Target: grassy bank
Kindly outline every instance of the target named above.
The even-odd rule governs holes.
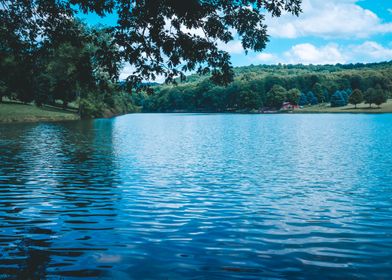
[[[74,113],[69,111],[65,111],[54,107],[50,107],[46,106],[41,108],[33,105],[28,105],[17,103],[8,102],[6,103],[0,103],[0,123],[21,122],[27,122],[50,121],[56,121],[75,120],[80,119],[78,115]]]
[[[313,106],[306,107],[302,109],[295,110],[294,113],[392,113],[392,99],[388,99],[387,103],[382,104],[380,108],[373,104],[370,109],[368,104],[358,104],[356,110],[354,106],[350,104],[343,107],[332,107],[328,104],[321,104]]]
[[[81,118],[78,115],[70,111],[66,111],[58,108],[46,106],[41,108],[36,106],[10,102],[0,103],[0,123],[25,122],[54,121],[77,120]],[[321,104],[300,109],[295,110],[294,113],[392,113],[392,99],[389,99],[387,103],[381,105],[381,108],[377,108],[374,104],[371,109],[367,104],[358,104],[356,110],[353,105],[349,105],[342,107],[330,107],[329,104]]]

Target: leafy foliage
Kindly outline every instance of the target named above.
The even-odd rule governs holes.
[[[282,104],[285,100],[286,94],[286,89],[281,86],[277,85],[276,85],[267,93],[266,98],[266,105],[269,107],[275,108],[279,109],[282,105]]]
[[[379,107],[381,107],[379,106],[387,101],[387,96],[385,92],[380,88],[376,88],[376,90],[374,98],[374,103]]]
[[[330,102],[332,106],[346,106],[352,91],[349,85],[354,84],[363,92],[379,84],[384,93],[392,92],[392,62],[372,64],[307,66],[302,65],[252,66],[235,68],[236,77],[233,83],[225,87],[215,85],[209,81],[208,76],[201,76],[194,75],[187,77],[187,82],[181,83],[176,86],[170,85],[162,85],[155,88],[156,93],[152,95],[141,94],[134,98],[142,105],[145,111],[157,111],[161,112],[172,111],[209,111],[220,112],[224,111],[262,109],[263,107],[278,106],[278,102],[271,102],[274,98],[272,94],[268,95],[272,88],[278,86],[283,87],[286,93],[282,94],[276,91],[280,95],[279,102],[282,100],[302,106],[324,102]],[[255,102],[249,103],[250,95]]]
[[[296,88],[292,89],[291,89],[287,92],[286,99],[287,101],[294,105],[298,105],[298,104],[301,100],[300,101],[301,91]],[[306,101],[305,102],[306,104]]]
[[[374,88],[370,88],[366,91],[364,96],[364,100],[367,105],[368,103],[370,108],[373,103],[375,104],[379,107],[381,104],[386,102],[388,97],[386,93],[379,84]]]
[[[363,95],[361,90],[357,89],[355,89],[349,97],[349,103],[355,105],[355,109],[357,106],[357,104],[359,104],[363,102]]]
[[[31,46],[30,42],[22,37],[15,36],[14,40],[2,40],[0,51],[1,59],[0,63],[1,85],[1,98],[6,97],[28,103],[33,101],[39,106],[46,104],[56,105],[57,101],[61,100],[64,108],[68,108],[68,103],[75,102],[79,105],[79,113],[83,116],[102,116],[105,110],[127,112],[115,101],[120,99],[130,102],[130,97],[124,97],[117,83],[118,70],[120,65],[110,57],[118,52],[118,47],[110,43],[113,34],[107,28],[89,28],[77,21],[68,21],[69,30],[58,38],[46,39],[38,45]],[[1,34],[2,38],[7,38],[6,34]]]
[[[306,95],[304,93],[300,93],[302,94],[300,95],[298,103],[300,106],[304,106],[309,104],[309,102]]]
[[[118,46],[121,51],[115,55],[102,49],[102,54],[111,59],[106,60],[108,70],[113,74],[117,72],[113,61],[121,61],[128,62],[135,67],[135,72],[127,78],[134,87],[139,87],[143,79],[152,80],[158,75],[164,75],[168,82],[173,81],[177,76],[184,77],[184,73],[194,70],[202,74],[211,73],[211,79],[214,83],[226,85],[233,80],[233,71],[228,53],[219,49],[217,44],[221,41],[226,43],[234,39],[235,33],[241,40],[242,45],[245,50],[262,51],[268,41],[267,28],[264,22],[264,13],[269,13],[275,16],[280,16],[282,12],[287,12],[297,15],[301,12],[301,0],[243,0],[239,1],[229,0],[206,1],[194,0],[105,0],[101,1],[79,0],[57,1],[25,0],[2,0],[0,12],[1,28],[9,31],[5,35],[10,42],[18,35],[32,47],[47,40],[56,41],[70,34],[73,19],[78,11],[85,13],[93,12],[101,16],[116,14],[118,19],[117,24],[111,28],[113,35],[112,45]]]
[[[344,95],[344,92],[342,91],[336,91],[331,97],[330,103],[331,101],[331,107],[341,107],[347,105]]]

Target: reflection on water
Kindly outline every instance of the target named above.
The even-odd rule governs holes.
[[[186,114],[134,114],[113,119],[46,124],[24,124],[0,125],[0,278],[26,279],[92,277],[120,279],[145,278],[276,278],[367,278],[390,279],[392,275],[392,115],[220,115]]]

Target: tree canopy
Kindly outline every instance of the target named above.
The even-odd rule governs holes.
[[[118,21],[111,29],[113,39],[110,43],[118,47],[119,52],[115,55],[111,53],[102,53],[108,56],[107,67],[113,76],[118,77],[117,61],[128,62],[135,68],[134,73],[127,78],[132,85],[140,84],[144,80],[152,80],[158,75],[163,75],[169,83],[179,76],[184,78],[184,73],[195,70],[202,74],[210,73],[213,82],[225,85],[233,81],[233,72],[229,54],[218,47],[219,40],[226,43],[238,36],[245,50],[262,51],[268,41],[267,27],[264,23],[265,13],[269,13],[273,16],[280,16],[283,11],[298,15],[301,11],[300,6],[302,0],[240,0],[219,0],[215,1],[201,0],[108,0],[95,1],[83,0],[53,1],[49,0],[0,0],[1,40],[14,50],[27,50],[47,41],[57,41],[73,34],[72,22],[78,13],[95,13],[103,17],[110,14],[116,14]]]
[[[361,90],[357,89],[355,89],[349,97],[349,103],[355,105],[355,108],[357,108],[357,104],[363,102],[363,95]]]
[[[320,103],[329,104],[333,107],[346,106],[350,97],[356,89],[360,90],[365,93],[369,88],[379,88],[378,98],[379,102],[392,97],[392,62],[385,62],[381,63],[346,65],[265,65],[238,67],[234,69],[236,76],[233,83],[226,87],[213,84],[206,76],[191,75],[186,81],[175,86],[171,85],[164,85],[156,86],[153,95],[140,94],[133,97],[136,104],[142,106],[145,111],[161,112],[182,111],[202,112],[206,111],[213,112],[253,110],[263,110],[263,108],[279,108],[283,102],[289,102],[294,105],[305,106]],[[374,105],[376,95],[371,94],[370,99]]]

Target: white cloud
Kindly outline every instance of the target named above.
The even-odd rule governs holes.
[[[227,52],[230,54],[240,54],[244,53],[244,49],[243,49],[241,41],[237,40],[232,40],[234,41],[229,41],[226,45],[224,42],[220,41],[218,43],[218,47],[219,49]]]
[[[272,64],[280,63],[285,64],[315,64],[358,63],[368,63],[373,62],[388,61],[392,60],[392,46],[385,47],[378,43],[373,41],[366,41],[361,44],[344,46],[332,43],[319,47],[309,43],[297,44],[282,54],[264,53],[257,55],[253,58],[265,63]]]
[[[392,60],[392,48],[387,48],[383,46],[378,43],[371,41],[367,41],[362,44],[357,46],[353,46],[351,47],[353,56],[356,57],[362,57],[367,58],[368,63],[369,62],[378,61],[385,61]]]
[[[270,63],[274,62],[278,59],[277,58],[274,54],[268,53],[261,53],[256,56],[256,59],[265,63],[269,62]]]
[[[326,38],[366,38],[375,34],[383,34],[392,32],[392,22],[388,22],[384,23],[376,14],[369,10],[357,5],[358,0],[304,0],[302,5],[303,11],[298,18],[287,13],[278,18],[267,17],[267,23],[270,35],[274,37],[287,38],[295,38],[309,36],[314,36]]]
[[[124,80],[129,76],[136,73],[135,72],[136,68],[134,66],[127,62],[128,63],[125,63],[121,71],[120,70],[119,80]],[[148,81],[144,80],[144,82],[155,82],[162,83],[165,81],[165,77],[162,75],[157,75],[155,80],[152,80]]]
[[[309,43],[299,44],[294,46],[288,51],[284,53],[285,63],[294,64],[300,63],[305,64],[329,64],[344,63],[347,61],[347,57],[343,54],[338,45],[334,44],[329,44],[325,46],[319,48]]]

